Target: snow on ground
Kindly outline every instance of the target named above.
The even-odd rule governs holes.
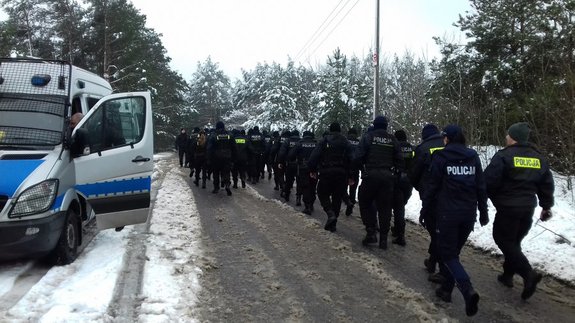
[[[179,174],[181,170],[162,167],[169,164],[173,155],[155,155],[157,163],[153,177],[155,181],[165,174],[162,186],[157,181],[152,184],[159,189],[154,208],[147,248],[147,259],[144,277],[143,301],[138,319],[143,322],[156,322],[193,321],[193,310],[200,287],[199,278],[201,271],[196,261],[200,255],[200,224],[190,188]],[[54,267],[13,307],[0,315],[10,322],[27,322],[31,321],[48,322],[107,322],[113,319],[107,315],[107,308],[113,296],[114,287],[122,269],[123,259],[131,229],[128,227],[120,233],[108,230],[99,233],[74,263],[66,266]],[[549,222],[534,224],[540,209],[535,211],[533,228],[524,241],[523,248],[527,256],[536,268],[568,281],[575,282],[575,225],[573,189],[568,187],[568,178],[555,174],[556,192],[556,205],[553,209],[554,216]],[[485,228],[477,225],[470,238],[471,244],[494,253],[500,253],[491,236],[495,210],[491,204],[490,209],[491,222]],[[10,290],[17,274],[25,270],[30,263],[0,264],[0,295]],[[406,208],[406,216],[412,221],[417,222],[421,203],[415,190]],[[550,230],[565,237],[570,242],[565,242]]]

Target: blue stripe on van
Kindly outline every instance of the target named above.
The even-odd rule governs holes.
[[[146,177],[144,178],[126,179],[122,180],[106,182],[95,183],[76,185],[76,189],[86,196],[88,197],[112,195],[127,194],[134,192],[150,191],[151,185],[151,177]]]
[[[0,195],[5,195],[12,198],[16,190],[27,177],[45,161],[42,160],[0,160]]]

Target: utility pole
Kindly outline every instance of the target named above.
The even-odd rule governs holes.
[[[374,73],[374,97],[373,116],[374,120],[377,115],[377,110],[379,106],[379,54],[380,50],[379,45],[379,24],[380,16],[379,18],[380,12],[380,0],[376,0],[376,21],[375,44],[375,51],[373,55]]]

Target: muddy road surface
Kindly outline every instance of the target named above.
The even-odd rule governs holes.
[[[522,282],[517,277],[513,289],[504,287],[497,282],[496,277],[501,267],[501,259],[466,245],[461,260],[471,276],[475,288],[481,296],[478,315],[470,318],[465,315],[463,299],[458,291],[454,290],[451,303],[444,303],[435,296],[437,285],[428,281],[423,262],[427,255],[428,238],[425,229],[409,222],[406,229],[407,246],[401,247],[390,243],[388,250],[361,246],[364,231],[357,208],[351,216],[340,215],[336,233],[331,233],[323,229],[326,217],[317,200],[313,216],[304,215],[293,201],[286,203],[280,201],[278,193],[267,179],[257,184],[233,190],[233,196],[227,196],[223,189],[217,194],[211,194],[212,185],[209,181],[206,190],[196,186],[182,173],[191,186],[202,224],[202,246],[205,257],[200,282],[202,287],[197,304],[197,315],[200,321],[253,322],[453,322],[575,322],[575,293],[573,288],[550,277],[545,277],[535,295],[527,301],[520,300]]]

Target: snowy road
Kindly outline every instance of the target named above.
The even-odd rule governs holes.
[[[393,245],[386,251],[360,246],[364,231],[356,211],[351,217],[342,216],[335,234],[323,230],[324,215],[316,204],[316,212],[310,217],[298,212],[292,205],[279,202],[271,184],[267,182],[234,191],[233,197],[227,197],[223,191],[216,195],[192,185],[187,176],[188,169],[179,169],[170,154],[157,159],[153,185],[153,215],[149,224],[125,229],[119,233],[109,230],[99,233],[72,265],[47,268],[36,262],[0,263],[0,322],[211,322],[216,321],[259,322],[283,321],[310,322],[379,322],[466,321],[461,295],[454,291],[452,304],[441,303],[434,295],[435,285],[427,281],[422,264],[427,246],[427,234],[418,226],[409,223],[407,230],[408,245],[404,248]],[[481,297],[479,314],[472,321],[491,322],[574,322],[575,289],[546,276],[537,292],[527,303],[520,300],[521,283],[517,278],[513,289],[504,288],[495,281],[502,260],[482,251],[466,247],[462,259]]]

